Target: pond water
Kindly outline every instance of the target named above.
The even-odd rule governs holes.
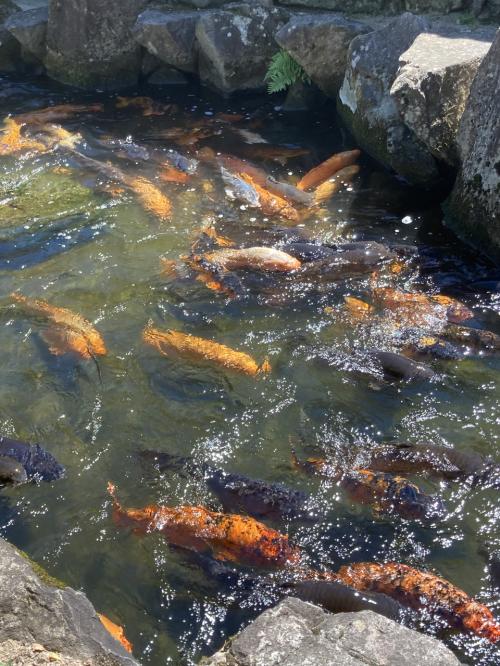
[[[418,478],[421,488],[440,494],[448,506],[445,518],[428,525],[374,512],[371,507],[355,504],[336,484],[303,475],[291,467],[291,451],[330,458],[388,441],[435,443],[500,459],[498,356],[472,354],[461,360],[430,360],[440,378],[430,382],[382,382],[351,359],[367,348],[394,349],[394,340],[377,323],[356,326],[341,316],[344,294],[369,295],[372,276],[325,281],[298,290],[292,278],[271,283],[243,298],[228,299],[193,278],[162,275],[159,257],[175,260],[187,253],[206,220],[215,221],[217,232],[241,245],[262,244],[270,227],[288,224],[228,198],[214,162],[202,161],[187,183],[156,183],[172,201],[173,217],[165,222],[143,208],[129,189],[111,191],[105,177],[64,150],[0,157],[0,231],[1,345],[0,422],[2,435],[43,444],[68,470],[60,481],[3,489],[0,504],[1,534],[26,551],[56,577],[87,594],[97,609],[125,627],[136,657],[144,664],[190,664],[209,653],[278,597],[262,572],[232,565],[215,571],[209,560],[199,560],[156,535],[140,537],[113,524],[106,484],[111,479],[124,506],[200,504],[217,509],[220,505],[201,480],[157,471],[137,455],[147,448],[195,458],[223,469],[310,492],[320,508],[317,521],[273,523],[305,551],[312,565],[334,570],[346,562],[396,560],[435,571],[500,613],[500,604],[486,567],[488,554],[500,548],[498,491],[494,489]],[[0,79],[0,117],[54,104],[103,102],[103,112],[75,115],[60,122],[68,130],[81,133],[80,152],[104,163],[108,161],[130,175],[156,179],[158,162],[130,157],[130,141],[157,151],[172,149],[195,159],[203,147],[243,156],[260,144],[249,144],[233,127],[249,128],[271,144],[303,147],[308,153],[281,163],[256,157],[254,161],[277,178],[292,183],[330,154],[355,146],[342,134],[332,108],[304,114],[283,114],[267,96],[224,101],[201,90],[182,87],[140,92],[179,106],[179,112],[144,117],[140,108],[115,109],[116,97],[79,95],[37,81]],[[455,296],[474,310],[475,318],[466,324],[498,331],[499,297],[485,281],[499,282],[493,267],[459,244],[443,227],[439,204],[430,197],[415,193],[362,156],[359,176],[299,226],[303,232],[326,243],[353,239],[417,245],[421,257],[409,269],[388,278],[396,287]],[[104,337],[109,353],[95,362],[51,354],[41,336],[43,323],[13,311],[9,296],[14,290],[78,312],[92,321]],[[270,374],[255,379],[162,356],[142,342],[141,332],[150,320],[161,329],[171,328],[221,342],[272,364]],[[477,638],[447,632],[443,638],[468,664],[500,664],[498,649]],[[218,128],[195,144],[178,146],[168,128],[197,126]],[[220,112],[244,115],[239,124],[209,122]],[[432,634],[438,630],[428,622],[422,629]]]

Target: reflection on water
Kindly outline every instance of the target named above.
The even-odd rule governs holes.
[[[218,648],[227,636],[276,599],[276,592],[261,572],[226,565],[170,547],[157,534],[142,539],[112,524],[106,482],[114,481],[126,506],[196,504],[221,508],[200,476],[157,471],[138,455],[145,448],[191,457],[199,463],[286,485],[313,495],[320,519],[314,523],[291,519],[270,523],[300,545],[314,565],[336,570],[343,562],[395,560],[432,569],[498,611],[497,593],[485,569],[488,554],[500,548],[497,491],[490,488],[418,477],[420,489],[440,495],[448,508],[444,520],[426,525],[355,503],[337,483],[300,474],[291,465],[291,451],[340,461],[385,441],[430,442],[499,459],[497,357],[474,354],[460,360],[429,360],[439,378],[433,382],[389,383],[367,370],[366,349],[395,349],[394,327],[374,318],[358,325],[342,315],[345,294],[366,299],[375,276],[366,273],[335,281],[318,276],[300,282],[289,276],[240,275],[246,291],[234,299],[210,289],[183,265],[166,276],[159,258],[176,261],[186,254],[209,219],[219,234],[241,246],[281,244],[298,232],[327,244],[357,239],[418,246],[418,256],[400,272],[381,277],[400,289],[447,293],[473,308],[475,319],[467,324],[498,331],[498,295],[488,289],[499,280],[493,269],[455,242],[442,228],[439,209],[431,199],[414,193],[362,157],[360,174],[298,226],[227,197],[223,180],[207,149],[249,157],[279,180],[292,183],[331,153],[353,147],[341,134],[331,108],[314,115],[285,116],[266,99],[253,98],[227,103],[195,90],[165,94],[157,102],[178,104],[179,112],[145,116],[137,106],[116,109],[114,97],[76,99],[56,88],[4,80],[0,81],[0,110],[3,116],[63,102],[104,102],[104,112],[79,115],[60,121],[66,129],[83,135],[78,149],[88,157],[121,170],[129,178],[148,178],[172,203],[171,219],[160,219],[126,182],[119,184],[62,148],[28,156],[5,156],[0,160],[0,266],[3,358],[0,411],[2,434],[42,443],[68,468],[65,480],[4,490],[0,507],[3,534],[73,587],[84,589],[98,610],[123,625],[139,659],[148,664],[190,663]],[[15,290],[79,313],[94,323],[107,343],[108,354],[94,363],[51,354],[42,338],[40,321],[15,315],[8,294]],[[249,354],[260,364],[267,356],[273,372],[258,379],[164,357],[142,341],[141,334],[149,320],[160,329],[171,328],[214,340]],[[475,638],[447,634],[447,641],[473,664],[499,663],[496,649]],[[270,143],[251,143],[228,122],[211,122],[220,113],[241,114],[240,128],[263,137]],[[163,161],[190,178],[156,179]],[[297,153],[273,155],[270,147],[283,145]]]

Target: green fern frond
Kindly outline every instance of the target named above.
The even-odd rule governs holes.
[[[301,81],[310,83],[310,78],[303,69],[286,51],[281,50],[273,56],[266,74],[265,79],[268,84],[267,88],[269,93],[275,93],[285,90],[295,83]]]

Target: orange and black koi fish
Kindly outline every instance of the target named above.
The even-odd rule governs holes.
[[[490,458],[485,458],[473,452],[457,450],[449,447],[430,444],[413,444],[401,443],[377,446],[367,453],[367,466],[376,471],[405,474],[427,473],[434,476],[448,480],[466,479],[473,485],[483,483],[491,487],[500,487],[500,466]]]
[[[293,453],[293,460],[294,466],[307,472],[321,475],[339,483],[353,501],[363,504],[371,505],[385,513],[397,513],[403,517],[408,519],[431,520],[443,518],[446,510],[440,498],[423,493],[420,489],[406,478],[360,468],[349,471],[345,471],[339,466],[320,458],[311,458],[301,461]]]
[[[132,527],[136,533],[143,534],[158,531],[173,545],[203,553],[211,553],[217,559],[249,565],[274,567],[297,564],[300,558],[300,550],[289,543],[288,536],[268,527],[252,518],[235,514],[227,514],[211,511],[201,506],[188,506],[170,507],[155,505],[149,505],[140,509],[125,509],[116,501],[115,486],[108,482],[108,491],[113,500],[113,518],[116,524]]]
[[[317,187],[333,176],[339,171],[354,164],[362,153],[356,148],[355,150],[347,151],[340,153],[334,155],[308,172],[297,184],[297,188],[303,190],[309,190]]]
[[[420,571],[404,564],[390,562],[385,564],[361,562],[341,567],[337,574],[338,580],[360,591],[376,592],[386,594],[401,603],[416,609],[426,608],[443,616],[453,625],[463,630],[469,631],[494,643],[500,641],[500,625],[486,606],[468,596],[465,592],[446,580],[431,573]]]
[[[449,322],[439,334],[441,338],[473,348],[483,350],[489,350],[500,351],[500,336],[491,331],[452,324]]]
[[[427,295],[422,293],[410,292],[405,292],[387,287],[375,287],[373,290],[373,298],[377,305],[399,313],[410,321],[415,320],[415,323],[419,323],[422,319],[428,316],[434,316],[438,317],[442,311],[449,322],[456,323],[461,322],[467,319],[474,317],[474,313],[468,308],[455,299],[441,295]]]
[[[270,372],[270,366],[268,360],[259,366],[253,358],[245,353],[234,350],[222,344],[199,337],[172,330],[161,331],[149,325],[143,332],[143,341],[155,348],[164,356],[178,356],[193,362],[205,362],[244,374],[254,376],[260,373]]]
[[[28,315],[42,318],[48,322],[49,326],[41,335],[48,344],[50,352],[56,355],[72,352],[84,359],[88,359],[107,354],[104,341],[101,335],[89,321],[80,315],[68,309],[54,306],[44,300],[28,298],[17,292],[10,295],[12,300]]]

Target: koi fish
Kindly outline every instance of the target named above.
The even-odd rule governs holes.
[[[49,327],[42,335],[49,346],[49,350],[56,355],[72,352],[84,359],[88,359],[107,354],[107,351],[102,336],[87,319],[68,309],[54,306],[41,299],[31,299],[16,292],[11,295],[12,300],[17,304],[29,315],[43,318],[49,323]]]
[[[229,271],[241,269],[245,269],[280,272],[289,272],[297,270],[301,267],[301,261],[282,251],[274,248],[262,247],[248,247],[250,248],[235,249],[229,248],[219,249],[207,254],[201,256],[202,261],[214,265]]]
[[[123,628],[110,620],[109,618],[102,614],[98,613],[98,617],[105,628],[124,648],[127,652],[132,653],[133,647],[126,637]]]
[[[309,458],[304,461],[299,460],[294,452],[292,460],[295,467],[310,473],[318,474],[339,483],[353,501],[362,504],[373,505],[377,510],[387,513],[397,513],[407,519],[429,520],[442,519],[446,512],[444,504],[439,497],[425,494],[415,485],[403,477],[377,472],[367,469],[357,468],[351,471],[345,471],[339,466],[320,458]]]
[[[285,588],[294,596],[300,599],[320,606],[333,613],[354,612],[365,610],[370,610],[394,620],[400,620],[403,613],[403,606],[386,594],[378,592],[360,592],[354,588],[334,580],[303,580],[286,584]]]
[[[208,464],[196,464],[193,459],[155,451],[146,450],[141,452],[141,458],[151,461],[160,472],[171,470],[185,476],[197,478],[202,478],[208,487],[219,499],[225,511],[241,511],[255,518],[261,518],[265,517],[272,520],[282,519],[283,517],[309,519],[310,515],[309,496],[304,492],[291,489],[281,484],[250,478],[243,475],[231,473],[215,468]]]
[[[167,112],[174,114],[178,111],[178,107],[174,104],[164,104],[153,100],[152,98],[144,96],[130,97],[124,97],[118,96],[115,107],[119,109],[132,107],[142,110],[142,115],[146,117],[151,116],[158,116],[163,115]]]
[[[302,191],[287,183],[283,183],[268,175],[265,171],[245,160],[240,159],[231,155],[219,155],[216,159],[220,166],[233,173],[245,174],[251,177],[253,182],[266,189],[271,193],[297,204],[309,206],[313,200],[311,195]]]
[[[149,505],[141,509],[123,509],[116,499],[115,486],[109,482],[108,491],[113,501],[113,518],[116,524],[133,526],[135,533],[145,534],[155,531],[160,532],[170,544],[203,553],[210,552],[216,559],[258,566],[279,566],[292,565],[298,562],[300,557],[300,550],[289,543],[288,536],[266,526],[252,518],[235,514],[227,514],[211,511],[201,506],[188,506],[170,507],[155,505]]]
[[[486,606],[468,596],[465,592],[448,581],[433,574],[421,571],[404,564],[391,562],[381,564],[375,563],[360,562],[341,567],[337,575],[340,581],[360,591],[376,592],[385,594],[414,609],[425,607],[443,616],[454,626],[473,633],[494,643],[500,641],[500,625]]]
[[[365,321],[370,318],[374,311],[373,306],[358,298],[350,296],[344,296],[345,308],[348,313],[356,320],[361,321]]]
[[[294,148],[286,146],[273,146],[266,144],[246,144],[238,149],[238,153],[242,152],[251,159],[258,159],[275,161],[284,167],[289,160],[309,154],[309,150],[302,148]]]
[[[167,182],[172,182],[176,183],[183,184],[187,183],[190,177],[188,173],[179,170],[174,167],[164,164],[163,167],[163,171],[159,175],[160,180]]]
[[[0,484],[8,483],[17,485],[25,483],[29,480],[28,479],[26,471],[22,464],[10,457],[6,456],[0,456]]]
[[[440,337],[450,340],[454,342],[480,349],[493,350],[497,351],[500,350],[500,336],[490,331],[486,330],[457,325],[448,323],[440,333]]]
[[[267,144],[270,143],[259,134],[250,130],[246,129],[238,128],[233,128],[233,132],[237,134],[248,144]]]
[[[385,246],[375,242],[370,242],[359,248],[351,248],[344,246],[339,246],[335,253],[323,259],[311,262],[302,267],[301,274],[308,278],[318,278],[332,280],[342,279],[348,276],[362,275],[371,272],[376,266],[393,258],[393,254],[390,249]]]
[[[16,461],[22,466],[29,481],[54,481],[64,476],[65,470],[63,466],[58,463],[54,456],[37,444],[31,444],[1,436],[0,437],[0,456]]]
[[[225,191],[227,196],[232,199],[236,199],[252,207],[260,207],[260,198],[255,188],[249,184],[242,178],[231,173],[225,168],[221,167],[221,173],[223,181],[225,185]]]
[[[466,479],[473,485],[479,483],[485,483],[491,487],[498,487],[500,483],[500,466],[491,459],[469,451],[460,451],[452,448],[435,445],[413,444],[399,443],[401,444],[378,446],[371,450],[368,455],[368,464],[371,470],[401,474],[427,473],[448,480]]]
[[[311,170],[301,179],[297,185],[297,189],[305,190],[312,189],[322,184],[334,175],[339,171],[354,164],[359,157],[361,153],[357,148],[356,150],[347,151],[336,154]]]
[[[336,173],[336,175],[317,186],[314,190],[313,197],[313,205],[320,205],[328,200],[345,185],[349,184],[360,171],[360,167],[356,165],[350,165],[352,166],[345,167]]]
[[[103,104],[97,103],[87,105],[79,104],[64,104],[38,109],[15,116],[16,123],[25,124],[44,124],[67,119],[81,113],[91,113],[100,112],[104,110]]]
[[[268,373],[271,369],[267,360],[260,367],[253,358],[245,353],[236,351],[222,344],[209,340],[173,330],[161,331],[149,325],[143,332],[143,341],[155,348],[164,356],[179,356],[185,359],[196,362],[206,362],[248,375],[255,376],[260,373]]]
[[[264,214],[272,216],[273,215],[277,215],[294,222],[298,222],[300,221],[298,213],[285,199],[275,194],[273,194],[253,181],[252,177],[247,174],[241,174],[241,178],[252,187],[257,192],[260,207]]]
[[[72,153],[82,162],[106,177],[117,181],[124,185],[136,195],[144,208],[164,221],[170,219],[172,212],[172,205],[170,199],[158,189],[155,185],[145,178],[130,176],[111,164],[106,164],[82,154],[76,150]]]
[[[23,125],[11,118],[6,118],[0,136],[0,156],[6,156],[26,151],[37,152],[43,152],[48,149],[45,144],[28,138],[22,135],[21,132]]]
[[[385,376],[400,380],[431,380],[436,378],[436,375],[432,369],[425,365],[412,360],[394,352],[371,350],[368,355],[381,367]]]
[[[53,148],[56,144],[60,147],[64,147],[70,149],[74,149],[77,143],[79,143],[82,139],[82,135],[79,133],[73,133],[58,125],[43,125],[43,131],[51,136],[53,140],[49,147]]]
[[[375,287],[373,290],[373,296],[377,303],[383,307],[393,310],[407,310],[410,318],[419,318],[429,315],[434,315],[439,316],[439,309],[444,310],[447,319],[454,324],[465,320],[474,317],[474,313],[460,302],[453,298],[441,295],[427,295],[422,293],[410,292],[405,292],[387,287]]]

